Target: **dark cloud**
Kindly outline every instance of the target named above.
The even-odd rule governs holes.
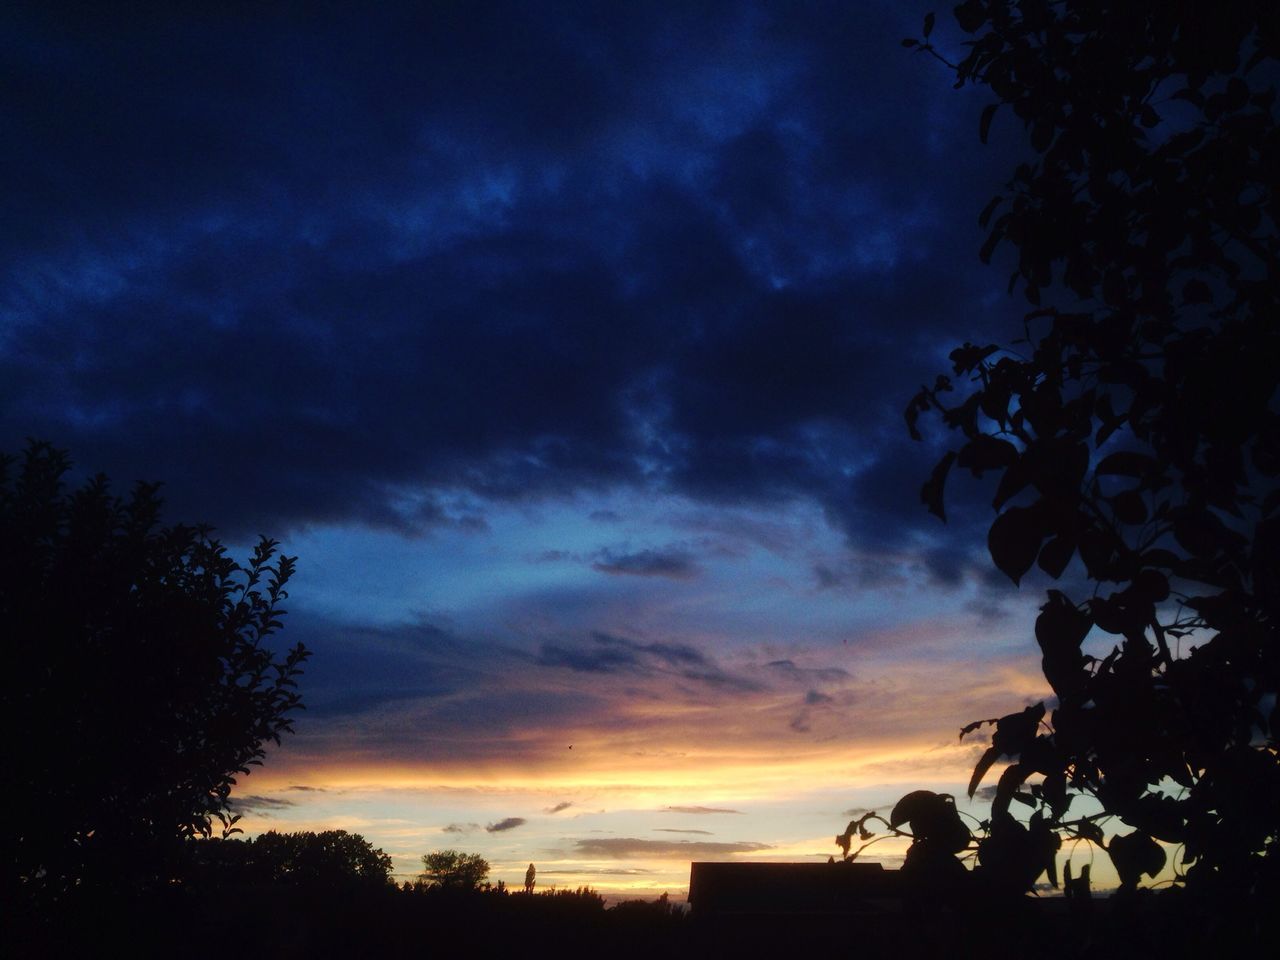
[[[544,644],[537,659],[538,665],[550,667],[564,667],[578,672],[603,673],[635,669],[639,666],[639,658],[628,650],[581,648],[571,649],[555,644]]]
[[[25,186],[4,199],[0,307],[9,319],[0,356],[0,448],[13,449],[28,435],[46,436],[126,487],[136,478],[164,479],[170,519],[207,519],[232,536],[332,522],[365,524],[419,536],[441,526],[485,530],[484,512],[451,504],[448,492],[518,501],[621,486],[682,494],[715,505],[816,500],[855,543],[898,546],[923,533],[939,542],[928,568],[940,583],[956,583],[970,559],[948,547],[972,531],[934,524],[914,497],[938,449],[905,440],[900,413],[913,389],[944,365],[945,345],[1006,327],[1018,308],[990,295],[1000,281],[975,268],[976,212],[1007,173],[999,153],[944,148],[974,134],[979,105],[903,54],[896,40],[919,27],[915,10],[828,2],[784,14],[772,4],[669,4],[658,17],[623,5],[577,5],[549,17],[518,3],[454,12],[434,5],[301,17],[260,8],[202,17],[177,9],[142,23],[79,10],[7,14],[5,178]],[[661,549],[605,553],[593,561],[605,573],[681,578],[697,575],[693,559]]]
[[[488,824],[485,828],[486,832],[492,833],[509,831],[523,825],[527,822],[524,818],[516,817],[508,817],[493,823]]]
[[[806,705],[811,706],[832,702],[833,698],[816,690],[810,690],[806,693],[804,701]]]
[[[664,832],[680,834],[713,835],[711,831],[696,829],[664,828],[654,828],[654,832]]]
[[[546,643],[542,645],[536,661],[540,666],[566,668],[585,673],[632,673],[640,675],[667,674],[708,686],[748,691],[759,689],[759,685],[749,679],[732,675],[699,651],[687,645],[661,642],[645,643],[600,632],[592,633],[590,645],[567,646],[562,644]]]
[[[683,859],[711,858],[753,853],[771,849],[771,845],[752,842],[666,841],[629,838],[597,838],[575,841],[575,853],[580,855],[624,859],[636,857]]]
[[[648,577],[661,577],[679,580],[692,579],[697,573],[697,567],[688,556],[682,553],[645,550],[633,553],[618,553],[608,550],[600,551],[592,565],[595,570],[609,574]]]
[[[790,659],[768,661],[765,666],[776,675],[793,682],[806,684],[815,683],[836,683],[851,678],[849,672],[841,668],[832,667],[822,668],[809,668],[800,666]]]
[[[539,554],[536,559],[540,562],[556,562],[576,560],[577,558],[573,553],[562,550],[546,550]]]
[[[845,583],[845,577],[824,564],[816,564],[813,569],[816,578],[821,589],[827,589],[839,586]]]
[[[390,706],[405,706],[415,701],[444,696],[474,680],[477,668],[472,661],[473,644],[446,628],[424,621],[382,626],[334,621],[297,608],[289,614],[287,623],[290,640],[303,642],[316,655],[306,664],[306,715],[314,721],[337,723],[380,713]]]
[[[481,825],[477,823],[451,823],[442,828],[442,832],[448,834],[465,834],[477,831],[481,829]]]
[[[294,801],[282,798],[260,795],[248,795],[241,797],[232,797],[229,802],[233,811],[243,814],[249,813],[269,817],[272,811],[289,808],[296,805]]]
[[[561,801],[550,807],[545,809],[543,813],[550,814],[555,814],[560,812],[573,806],[572,802],[566,801]]]
[[[708,814],[740,814],[743,812],[734,809],[699,806],[667,806],[662,812],[699,815]]]

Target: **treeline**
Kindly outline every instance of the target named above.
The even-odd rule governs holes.
[[[683,911],[664,896],[656,901],[631,900],[607,908],[604,896],[588,887],[519,891],[487,882],[488,864],[474,856],[483,866],[472,884],[446,883],[426,872],[399,885],[393,880],[391,858],[358,834],[333,829],[321,832],[269,833],[247,840],[232,838],[192,841],[180,870],[165,884],[142,887],[131,883],[83,883],[32,910],[5,918],[5,956],[94,956],[118,950],[129,956],[179,956],[203,947],[226,949],[240,956],[305,957],[368,956],[410,950],[453,956],[628,954],[638,947],[666,954],[678,949],[688,922]]]

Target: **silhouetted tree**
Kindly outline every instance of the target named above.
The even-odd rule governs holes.
[[[237,777],[263,758],[263,744],[291,728],[288,713],[301,705],[294,684],[307,653],[300,643],[278,659],[264,643],[278,627],[295,558],[277,555],[276,542],[262,538],[244,567],[232,560],[206,527],[158,527],[160,503],[155,485],[139,484],[126,500],[112,496],[102,475],[69,492],[64,485],[69,459],[46,444],[32,442],[21,459],[0,458],[0,616],[5,662],[0,692],[5,733],[0,751],[7,801],[0,836],[7,890],[52,893],[86,881],[110,879],[113,884],[163,882],[173,877],[186,839],[210,834],[219,819],[225,832],[235,831],[227,797]]]
[[[423,856],[424,871],[420,878],[426,885],[450,889],[473,890],[479,888],[489,876],[490,864],[478,854],[472,854],[451,850],[433,852]]]
[[[530,863],[526,872],[524,884],[524,889],[527,894],[532,894],[534,890],[536,879],[536,869],[534,864]]]
[[[990,233],[980,253],[985,262],[1003,245],[1018,256],[1011,282],[1035,306],[1013,348],[965,344],[951,354],[955,373],[920,391],[906,413],[915,437],[919,415],[935,411],[964,441],[939,462],[921,497],[944,520],[944,485],[952,467],[995,476],[994,518],[987,541],[993,562],[1016,583],[1035,566],[1067,586],[1050,591],[1034,628],[1054,700],[964,727],[962,736],[989,722],[995,733],[968,786],[971,797],[992,765],[1008,760],[975,850],[983,875],[996,886],[1025,891],[1049,869],[1061,838],[1105,846],[1126,889],[1162,870],[1170,844],[1180,885],[1209,897],[1243,898],[1255,908],[1280,889],[1280,713],[1275,700],[1280,684],[1280,416],[1277,412],[1280,286],[1280,145],[1275,85],[1280,54],[1280,7],[1275,2],[968,0],[954,9],[969,51],[953,68],[957,85],[985,85],[997,98],[981,113],[980,137],[1004,111],[1022,120],[1034,152],[979,218]],[[890,819],[895,829],[923,818],[958,851],[971,848],[936,795],[912,795]],[[947,61],[931,42],[932,13],[921,37],[903,42]],[[1097,799],[1102,815],[1071,808],[1081,795]],[[1025,824],[1010,813],[1015,799],[1031,812]]]
[[[374,888],[391,888],[392,859],[360,835],[341,830],[328,831],[284,833],[271,831],[245,842],[248,870],[253,879],[264,882],[331,888],[359,885]]]

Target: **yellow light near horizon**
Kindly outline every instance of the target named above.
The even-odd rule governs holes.
[[[460,763],[446,767],[436,764],[411,765],[403,764],[344,763],[337,758],[292,772],[287,767],[256,773],[252,782],[255,793],[299,786],[333,790],[478,791],[497,793],[553,793],[592,791],[622,792],[642,797],[665,797],[673,793],[712,792],[727,799],[766,800],[777,795],[781,786],[793,791],[798,783],[835,786],[867,779],[879,784],[904,784],[920,782],[966,782],[973,767],[972,749],[958,745],[943,747],[912,742],[897,744],[880,744],[859,753],[849,748],[801,751],[780,758],[768,750],[752,754],[737,750],[716,751],[692,748],[681,756],[621,757],[595,753],[588,744],[576,752],[576,762],[521,765]]]

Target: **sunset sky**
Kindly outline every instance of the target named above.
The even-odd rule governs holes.
[[[1046,695],[1031,627],[1043,584],[1015,588],[993,572],[985,549],[991,491],[956,481],[945,527],[919,505],[918,490],[947,439],[936,422],[922,444],[907,437],[902,410],[960,342],[1016,339],[1023,305],[1005,294],[1009,265],[981,266],[977,215],[1020,157],[1023,131],[1010,119],[978,143],[982,91],[953,89],[945,67],[903,48],[929,4],[858,2],[331,4],[307,17],[260,4],[125,16],[51,2],[0,14],[0,105],[5,127],[0,244],[0,449],[15,453],[32,436],[68,449],[82,472],[106,471],[122,493],[137,479],[164,480],[167,521],[209,521],[241,557],[261,532],[300,557],[282,641],[311,647],[296,730],[237,790],[247,831],[348,828],[392,854],[400,877],[412,877],[424,852],[447,847],[482,853],[509,884],[536,862],[541,884],[683,897],[692,859],[826,859],[852,811],[882,808],[917,786],[962,794],[980,744],[956,742],[962,723],[1014,711]],[[942,16],[935,37],[957,50],[962,38]]]

